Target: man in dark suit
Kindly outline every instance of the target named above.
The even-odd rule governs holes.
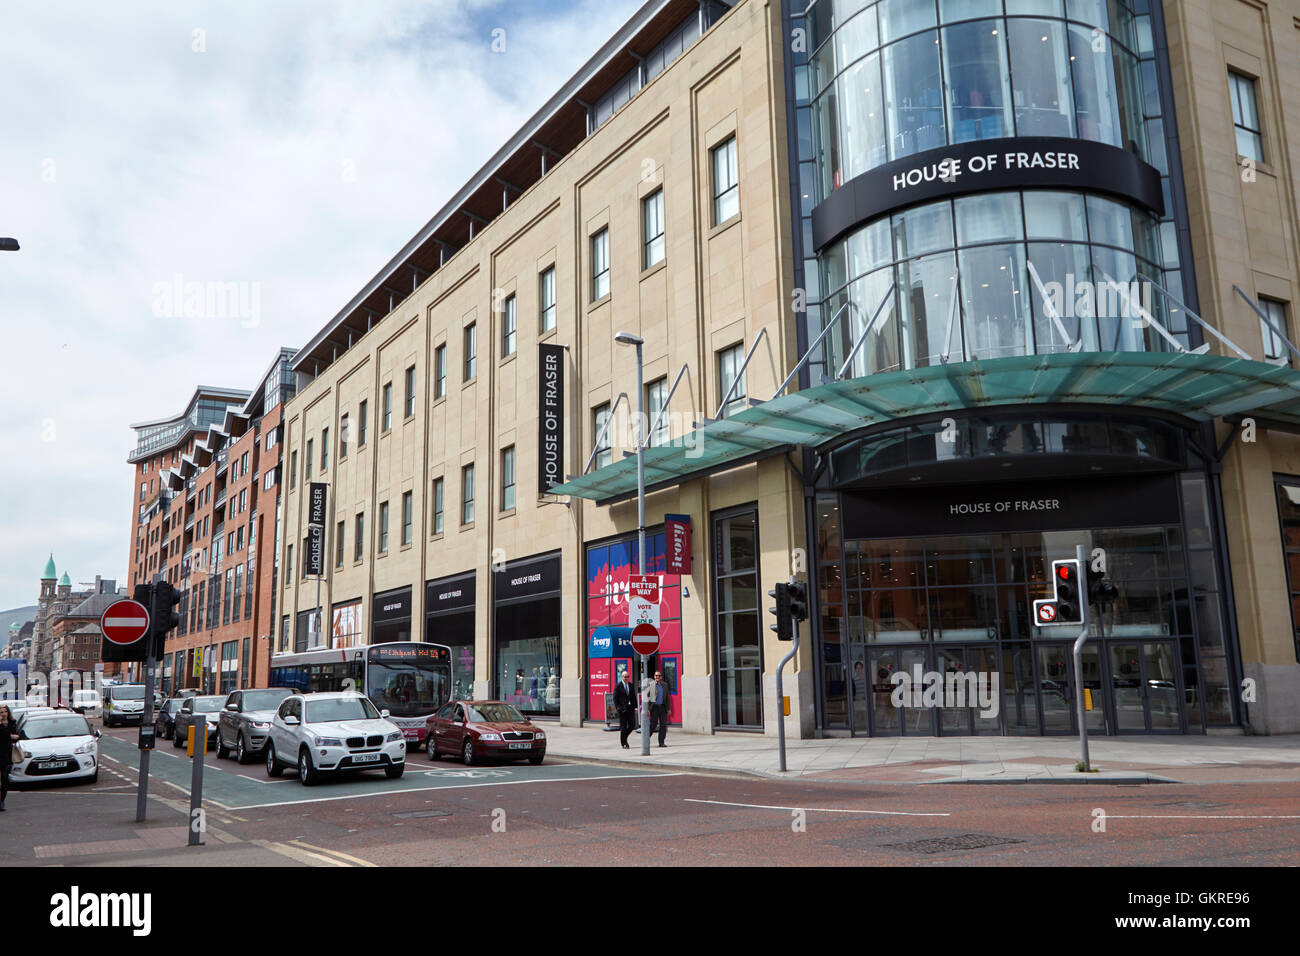
[[[668,686],[664,683],[662,672],[655,672],[655,682],[649,687],[650,713],[650,734],[658,733],[658,747],[666,747],[665,741],[668,722],[668,714],[670,698]]]
[[[629,749],[628,738],[635,725],[636,703],[636,696],[629,677],[628,668],[624,668],[620,680],[616,686],[614,694],[615,706],[619,715],[620,725],[620,738],[621,746],[625,749]]]

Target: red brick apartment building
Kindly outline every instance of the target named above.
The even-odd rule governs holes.
[[[163,579],[181,591],[180,623],[167,642],[159,674],[159,687],[166,695],[185,688],[216,694],[240,687],[266,684],[275,606],[277,516],[281,480],[282,406],[294,394],[293,349],[282,349],[252,391],[199,386],[181,415],[135,424],[138,444],[127,460],[135,466],[136,511],[132,519],[129,586]]]

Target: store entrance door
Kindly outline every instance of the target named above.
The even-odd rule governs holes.
[[[1111,704],[1114,709],[1116,732],[1120,734],[1134,734],[1183,733],[1181,667],[1177,642],[1172,640],[1110,641],[1108,657],[1110,669]]]

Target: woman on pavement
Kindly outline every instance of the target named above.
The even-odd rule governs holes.
[[[7,706],[0,705],[0,811],[4,811],[6,799],[9,787],[9,781],[12,763],[12,750],[18,744],[19,738],[17,723]]]

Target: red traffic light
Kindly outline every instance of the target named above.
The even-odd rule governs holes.
[[[1059,563],[1057,569],[1058,577],[1063,581],[1068,581],[1071,579],[1073,570],[1073,564],[1067,563]]]

